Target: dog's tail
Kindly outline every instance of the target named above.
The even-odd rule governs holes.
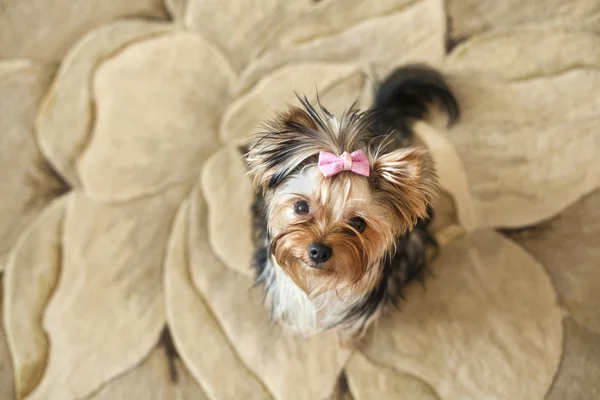
[[[426,118],[431,105],[436,105],[448,114],[448,125],[454,124],[460,118],[460,107],[452,91],[443,76],[437,71],[425,65],[409,65],[397,69],[378,85],[375,95],[374,103],[372,108],[377,111],[373,128],[374,133],[384,135],[394,132],[394,141],[399,145],[408,145],[412,136],[412,126],[415,121]]]

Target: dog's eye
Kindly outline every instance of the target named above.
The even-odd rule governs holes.
[[[296,215],[303,215],[308,213],[309,211],[309,205],[307,201],[303,200],[298,200],[294,205],[294,211]]]
[[[349,222],[351,226],[355,229],[360,233],[364,232],[366,228],[367,224],[363,218],[359,217],[353,217]]]

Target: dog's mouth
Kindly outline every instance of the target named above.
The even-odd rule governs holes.
[[[295,265],[308,272],[314,273],[323,272],[331,272],[332,270],[331,263],[316,263],[310,259],[300,258],[287,258],[284,262],[284,260],[278,261],[279,265],[287,265],[289,268]]]
[[[315,268],[318,266],[315,263],[301,259],[299,261],[301,265],[307,268]]]
[[[302,266],[307,268],[311,270],[325,270],[327,269],[325,264],[318,264],[312,261],[304,260],[305,259],[300,259],[299,261]]]

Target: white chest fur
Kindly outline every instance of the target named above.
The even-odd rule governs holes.
[[[328,291],[311,298],[288,277],[279,266],[270,260],[265,267],[262,277],[266,287],[266,302],[270,304],[273,317],[295,332],[304,335],[312,335],[337,325],[344,320],[349,311],[363,299],[359,296],[347,296],[343,298],[334,291]]]

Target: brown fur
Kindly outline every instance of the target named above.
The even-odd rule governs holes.
[[[350,188],[358,185],[360,180],[367,179],[347,172],[331,178],[319,178],[317,190],[308,197],[278,197],[276,191],[271,195],[270,220],[273,228],[279,231],[272,242],[271,251],[278,263],[297,285],[310,295],[317,295],[326,290],[337,290],[342,292],[365,293],[370,291],[379,278],[379,270],[370,271],[386,251],[391,251],[396,236],[412,228],[418,217],[425,216],[427,206],[435,193],[435,177],[433,173],[431,159],[424,150],[412,149],[385,154],[373,160],[373,174],[367,180],[373,196],[372,203],[352,206],[347,203]],[[322,268],[317,269],[312,266],[307,251],[309,245],[314,242],[322,242],[332,247],[335,256]],[[310,214],[296,217],[290,222],[285,216],[299,198],[306,200],[311,206]],[[350,217],[359,215],[367,222],[367,229],[361,234],[348,224]],[[342,203],[339,207],[345,209],[342,221],[335,219],[333,205],[336,201]],[[369,279],[362,279],[370,272]]]
[[[386,249],[393,239],[392,232],[371,210],[359,207],[347,207],[345,219],[338,220],[334,214],[336,212],[328,200],[332,198],[344,199],[346,187],[359,177],[346,174],[335,179],[321,179],[318,191],[309,198],[303,198],[313,206],[309,214],[297,217],[281,230],[273,240],[271,250],[278,263],[293,280],[300,287],[310,295],[316,295],[326,290],[338,290],[348,288],[353,292],[366,292],[371,289],[378,276],[378,271],[374,271],[370,279],[363,279],[374,266],[377,260],[376,256]],[[312,242],[320,242],[331,246],[335,256],[321,268],[314,268],[306,250]],[[275,196],[271,215],[275,226],[282,224],[285,219],[280,216],[286,213],[286,209],[293,206],[295,199],[281,201]],[[361,215],[367,221],[367,228],[362,234],[355,230],[347,221],[354,215]],[[326,193],[327,197],[322,196]]]
[[[377,195],[378,200],[388,205],[392,215],[399,219],[399,223],[402,227],[401,233],[412,228],[419,218],[425,217],[427,213],[427,207],[437,194],[437,176],[435,172],[433,159],[427,151],[423,149],[412,148],[399,150],[376,157],[372,162],[374,191]]]

